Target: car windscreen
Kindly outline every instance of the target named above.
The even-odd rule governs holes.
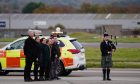
[[[14,49],[23,49],[24,44],[25,40],[25,39],[17,41],[9,46],[11,47],[9,48]]]
[[[76,39],[74,40],[70,40],[70,41],[74,46],[75,48],[79,50],[83,48],[83,47]]]

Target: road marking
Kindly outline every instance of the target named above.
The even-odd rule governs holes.
[[[90,81],[101,81],[102,79],[102,77],[70,77],[72,78],[67,77],[63,77],[62,80],[83,80],[87,81],[85,80]],[[132,77],[112,77],[112,80],[115,81],[139,81],[140,83],[140,78]]]
[[[83,71],[72,71],[75,73],[88,73],[86,72],[90,73],[92,72],[95,73],[102,73],[102,70],[93,70],[95,71],[91,70],[85,70]],[[111,70],[111,73],[138,73],[139,75],[140,71],[115,71]]]
[[[85,80],[86,81],[101,81],[102,79],[102,77],[61,77],[61,80],[59,81],[64,80],[62,81],[69,80],[76,80],[81,81],[79,80],[83,81]],[[113,81],[139,81],[140,83],[140,78],[134,77],[111,77]],[[17,77],[13,76],[3,76],[5,77],[0,77],[0,80],[23,80],[23,77],[21,76],[19,77],[15,76]]]

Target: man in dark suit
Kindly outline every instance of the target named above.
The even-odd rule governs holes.
[[[33,69],[34,75],[34,79],[35,81],[39,81],[38,76],[39,71],[38,70],[40,66],[39,61],[40,61],[41,51],[40,44],[40,40],[39,36],[36,36],[35,39],[36,43],[35,54],[36,52],[35,56],[34,65],[34,71]]]
[[[31,79],[30,74],[33,61],[34,63],[35,58],[36,54],[35,56],[36,52],[35,54],[36,44],[36,42],[33,38],[35,34],[34,33],[32,30],[29,30],[28,33],[29,36],[28,37],[25,41],[24,47],[25,61],[24,75],[24,80],[25,82],[29,82],[33,80]]]
[[[104,34],[104,36],[103,40],[100,45],[100,48],[102,56],[101,64],[102,68],[103,76],[103,80],[110,80],[108,81],[112,80],[110,78],[110,69],[112,66],[112,52],[116,50],[116,48],[112,42],[112,41],[109,40],[109,35],[108,34]],[[106,77],[107,74],[107,79]]]

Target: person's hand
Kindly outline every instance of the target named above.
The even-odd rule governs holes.
[[[57,56],[56,54],[55,58],[59,57]]]
[[[109,52],[108,50],[108,54],[111,54],[110,50]]]
[[[115,49],[112,49],[113,52],[115,52]]]
[[[35,60],[38,61],[38,58]]]

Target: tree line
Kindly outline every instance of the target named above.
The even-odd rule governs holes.
[[[70,6],[50,6],[40,2],[39,3],[35,2],[31,2],[29,3],[22,9],[22,13],[140,13],[140,6],[138,5],[134,5],[122,6],[106,5],[102,5],[87,3],[83,3],[79,8],[75,8]]]

